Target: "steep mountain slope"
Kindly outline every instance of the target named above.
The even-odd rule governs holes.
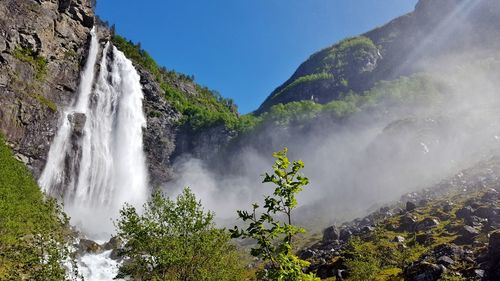
[[[472,60],[475,52],[487,52],[496,49],[499,45],[497,40],[500,28],[500,4],[496,1],[487,0],[473,1],[449,0],[421,0],[416,6],[415,11],[394,20],[382,27],[375,29],[360,36],[347,39],[314,54],[297,69],[290,79],[280,86],[268,97],[257,111],[258,114],[267,111],[274,105],[296,101],[311,100],[323,104],[341,98],[351,92],[361,94],[382,80],[392,80],[402,75],[406,76],[424,70],[427,64],[443,57],[465,52]]]

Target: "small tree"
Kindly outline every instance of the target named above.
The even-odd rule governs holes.
[[[118,235],[125,243],[123,256],[129,259],[120,267],[119,278],[129,277],[133,280],[172,280],[195,281],[212,280],[216,281],[233,280],[239,280],[243,270],[239,263],[239,255],[235,248],[230,242],[230,235],[224,230],[215,228],[213,221],[214,214],[210,212],[205,212],[191,190],[187,188],[173,201],[158,192],[154,193],[150,202],[144,204],[144,213],[140,215],[133,206],[127,205],[120,211],[120,218],[117,222]]]
[[[257,246],[251,249],[251,254],[263,260],[266,264],[265,269],[257,273],[257,277],[262,280],[298,281],[319,280],[312,274],[305,274],[302,270],[310,264],[298,258],[293,252],[293,238],[296,234],[305,232],[303,228],[292,225],[292,211],[297,205],[296,194],[300,192],[304,186],[309,183],[308,178],[300,175],[299,172],[304,166],[303,161],[295,161],[292,165],[287,157],[287,148],[272,155],[276,158],[273,168],[273,175],[266,173],[264,178],[263,183],[272,183],[276,186],[273,195],[265,197],[263,211],[258,215],[259,204],[253,204],[253,210],[251,213],[246,211],[237,211],[239,218],[245,222],[249,222],[248,228],[242,229],[235,227],[231,232],[233,238],[247,238],[256,240]],[[279,221],[278,216],[283,216],[284,220]]]

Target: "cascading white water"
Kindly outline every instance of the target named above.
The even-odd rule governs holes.
[[[95,238],[109,238],[109,234],[113,232],[112,218],[116,218],[118,211],[125,201],[136,206],[143,203],[147,196],[147,172],[143,147],[143,129],[147,125],[142,106],[143,94],[139,76],[132,63],[126,56],[108,42],[103,49],[98,74],[95,78],[95,66],[99,52],[99,45],[95,31],[93,29],[88,60],[82,73],[78,98],[74,105],[64,111],[57,134],[51,146],[46,166],[38,182],[46,193],[64,199],[65,209],[71,217],[73,223],[77,225],[88,235]]]

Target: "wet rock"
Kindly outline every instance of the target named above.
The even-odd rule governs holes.
[[[480,228],[484,226],[482,225],[488,222],[488,220],[486,219],[475,216],[471,216],[469,217],[464,219],[464,223],[469,226],[477,228]]]
[[[403,214],[404,212],[404,210],[402,208],[398,207],[397,207],[393,209],[392,212],[394,214]]]
[[[437,262],[439,263],[437,264],[441,264],[445,266],[449,266],[454,264],[455,263],[453,259],[447,256],[443,256],[439,258],[438,258]]]
[[[432,234],[433,233],[426,232],[424,233],[418,234],[415,238],[417,242],[418,243],[422,245],[428,246],[433,244],[435,240]]]
[[[398,228],[398,226],[394,224],[387,224],[385,228],[390,231],[396,231]]]
[[[437,226],[438,224],[439,226],[439,221],[436,219],[430,218],[426,218],[416,224],[416,228],[415,226],[416,231],[425,231]]]
[[[450,244],[443,244],[436,246],[432,251],[432,255],[435,257],[440,257],[445,256],[449,257],[453,259],[459,259],[463,257],[464,253],[464,251],[462,247],[456,245]]]
[[[101,246],[97,243],[91,240],[85,239],[81,239],[78,245],[78,251],[81,255],[89,253],[90,254],[94,254],[101,253],[103,250],[102,246]]]
[[[340,231],[339,236],[339,240],[343,241],[347,241],[351,238],[353,234],[351,230],[346,228],[342,228]]]
[[[365,234],[373,232],[375,228],[371,226],[364,226],[361,230],[361,232]]]
[[[310,259],[311,258],[315,256],[315,252],[313,250],[309,249],[308,249],[304,251],[300,254],[300,256],[299,257],[304,260]]]
[[[323,231],[323,241],[326,242],[337,240],[339,239],[339,233],[338,229],[334,226],[330,226]]]
[[[474,274],[473,278],[481,279],[485,277],[485,271],[480,269],[476,269],[475,271],[474,269]]]
[[[489,243],[488,253],[490,258],[493,262],[500,262],[500,231],[497,231],[490,234]]]
[[[443,272],[443,270],[440,266],[426,262],[418,262],[406,267],[403,274],[405,281],[431,281],[438,280]]]
[[[118,249],[121,247],[122,243],[121,239],[119,237],[115,236],[116,237],[113,237],[107,242],[103,245],[104,250],[111,250]]]
[[[410,201],[409,200],[406,204],[406,211],[409,211],[410,212],[416,209],[417,205],[416,207],[416,204]]]
[[[476,210],[475,210],[473,214],[478,217],[480,218],[491,219],[495,218],[497,216],[497,212],[495,208],[491,207],[481,207]]]
[[[400,219],[400,230],[403,231],[413,232],[415,228],[416,222],[416,217],[410,214],[405,214],[407,215],[403,215]]]
[[[455,241],[456,244],[470,244],[472,243],[474,239],[479,233],[476,229],[470,226],[466,225],[460,227],[458,231],[458,235],[459,235]]]
[[[69,114],[68,117],[67,117],[71,125],[72,129],[72,133],[76,136],[80,137],[83,136],[84,129],[86,121],[86,115],[83,113],[75,113]]]
[[[371,218],[367,217],[363,218],[359,223],[360,228],[361,227],[368,226],[372,226],[373,224],[373,220]]]
[[[473,214],[474,211],[472,207],[471,206],[467,206],[458,210],[457,210],[456,214],[455,214],[457,218],[461,218],[465,219],[470,218]]]
[[[443,204],[442,209],[444,212],[448,213],[452,211],[453,209],[453,205],[454,207],[453,203],[449,202],[445,202],[447,203]]]
[[[423,207],[428,205],[429,201],[430,200],[424,199],[423,199],[418,202],[418,206]]]
[[[121,249],[113,249],[110,254],[109,257],[114,260],[119,260],[123,258],[123,250]]]

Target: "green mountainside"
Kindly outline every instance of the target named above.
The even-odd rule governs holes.
[[[4,139],[0,137],[0,280],[64,280],[65,270],[59,263],[59,259],[67,254],[60,244],[64,242],[68,233],[67,219],[55,201],[45,197],[30,173],[24,164],[15,159],[9,147],[4,143]]]
[[[420,1],[413,12],[393,20],[385,25],[357,37],[349,38],[315,53],[302,63],[290,78],[270,94],[256,112],[260,114],[270,110],[273,105],[298,101],[309,100],[323,104],[339,99],[351,92],[361,95],[381,81],[389,81],[425,70],[426,63],[433,62],[444,56],[470,51],[470,46],[477,45],[477,42],[483,42],[483,48],[495,50],[498,44],[495,39],[499,29],[498,13],[500,5],[497,1],[482,1],[478,6],[458,0],[434,1]]]

